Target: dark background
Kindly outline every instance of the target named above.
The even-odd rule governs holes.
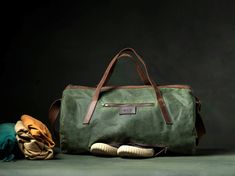
[[[44,3],[40,1],[6,2],[0,6],[1,20],[0,76],[1,84],[0,89],[1,93],[0,98],[1,102],[0,115],[1,122],[16,122],[22,114],[29,114],[48,124],[47,116],[49,107],[52,101],[60,97],[64,88],[67,84],[90,85],[96,85],[110,60],[119,50],[125,47],[133,47],[142,55],[148,66],[151,76],[160,84],[187,84],[192,86],[195,93],[202,100],[202,113],[207,130],[207,134],[203,139],[200,147],[213,148],[230,148],[235,147],[234,129],[235,119],[235,108],[234,104],[235,96],[234,90],[235,86],[235,5],[234,1],[193,1],[189,0],[181,1],[156,1],[101,0],[97,1],[76,1],[71,4],[68,0],[63,3],[48,1]],[[141,83],[135,73],[131,63],[122,61],[118,64],[119,72],[115,72],[113,83],[120,84],[134,84]]]

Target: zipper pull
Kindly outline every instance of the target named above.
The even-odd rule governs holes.
[[[102,104],[103,107],[108,107],[110,106],[106,103]]]

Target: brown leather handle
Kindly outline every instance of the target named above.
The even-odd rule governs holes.
[[[52,128],[54,132],[55,130],[55,123],[58,117],[60,109],[61,103],[61,99],[58,99],[54,101],[51,105],[49,109],[49,114],[48,118],[51,125],[51,129]],[[137,72],[139,73],[140,77],[142,80],[146,85],[150,84],[140,65],[140,63],[133,58],[133,56],[127,53],[121,53],[123,54],[119,55],[117,59],[124,59],[125,57],[129,58],[133,60],[133,62],[135,62]]]
[[[51,125],[51,126],[53,133],[56,133],[55,130],[56,132],[55,128],[55,124],[59,114],[61,105],[61,99],[58,99],[54,101],[51,105],[49,109],[49,111],[48,118]]]
[[[123,58],[123,56],[129,56],[125,58],[129,58],[131,59],[135,62],[137,69],[138,72],[140,77],[144,79],[144,83],[147,85],[151,85],[150,79],[148,75],[148,71],[146,71],[146,65],[141,57],[136,53],[134,49],[130,48],[124,48],[114,56],[114,57],[109,64],[101,80],[98,85],[102,84],[101,87],[101,88],[106,84],[112,73],[113,69],[114,69],[116,64],[119,59]],[[142,70],[141,65],[145,66],[144,67]],[[132,54],[136,57],[133,57],[131,54]],[[128,51],[129,52],[131,53],[129,54]]]
[[[132,60],[134,63],[136,67],[136,70],[140,78],[144,83],[146,85],[151,85],[151,84],[148,79],[145,73],[141,67],[141,63],[133,57],[133,55],[127,53],[123,53],[117,57],[117,60],[123,59],[127,58]],[[115,64],[118,62],[115,62],[114,65],[110,71],[110,73],[107,78],[106,82],[108,82],[108,79],[109,81],[111,74],[112,76],[112,71],[114,70]]]
[[[125,48],[119,52],[111,61],[106,70],[93,95],[92,100],[88,108],[88,110],[83,122],[83,124],[89,124],[89,123],[91,119],[100,95],[101,89],[105,84],[107,82],[107,78],[110,76],[111,72],[111,71],[121,54],[128,52],[129,52],[133,53],[136,57],[135,58],[143,65],[143,69],[146,76],[151,85],[154,89],[156,94],[157,101],[158,103],[164,119],[167,125],[168,124],[172,124],[171,119],[170,117],[163,98],[159,89],[154,81],[150,79],[148,72],[147,67],[145,63],[141,57],[137,53],[134,49],[130,48]]]

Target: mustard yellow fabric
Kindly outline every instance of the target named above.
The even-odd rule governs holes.
[[[38,141],[42,142],[49,147],[54,147],[55,145],[55,143],[53,142],[51,134],[47,127],[40,121],[28,115],[22,115],[21,118],[21,120],[23,124],[29,131],[32,136]]]
[[[18,142],[20,150],[22,151],[27,159],[49,159],[53,158],[53,148],[55,144],[54,143],[52,139],[51,134],[47,128],[43,123],[36,119],[32,117],[27,115],[24,115],[21,117],[21,121],[18,121],[15,126],[16,136],[16,138]]]

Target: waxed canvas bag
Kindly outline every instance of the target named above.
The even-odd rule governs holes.
[[[56,100],[49,109],[49,119],[53,127],[60,111],[60,116],[59,120],[60,126],[59,134],[60,138],[60,146],[63,153],[79,154],[88,152],[93,143],[100,142],[116,146],[125,144],[143,147],[164,148],[171,152],[186,154],[193,154],[201,136],[206,132],[200,114],[200,102],[193,94],[191,87],[186,85],[159,85],[150,78],[147,68],[142,58],[138,55],[134,49],[130,48],[125,48],[118,53],[111,61],[98,85],[94,87],[68,85],[63,92],[62,99]],[[135,64],[140,77],[143,81],[145,85],[133,86],[105,86],[111,75],[116,63],[120,58],[131,59]]]

